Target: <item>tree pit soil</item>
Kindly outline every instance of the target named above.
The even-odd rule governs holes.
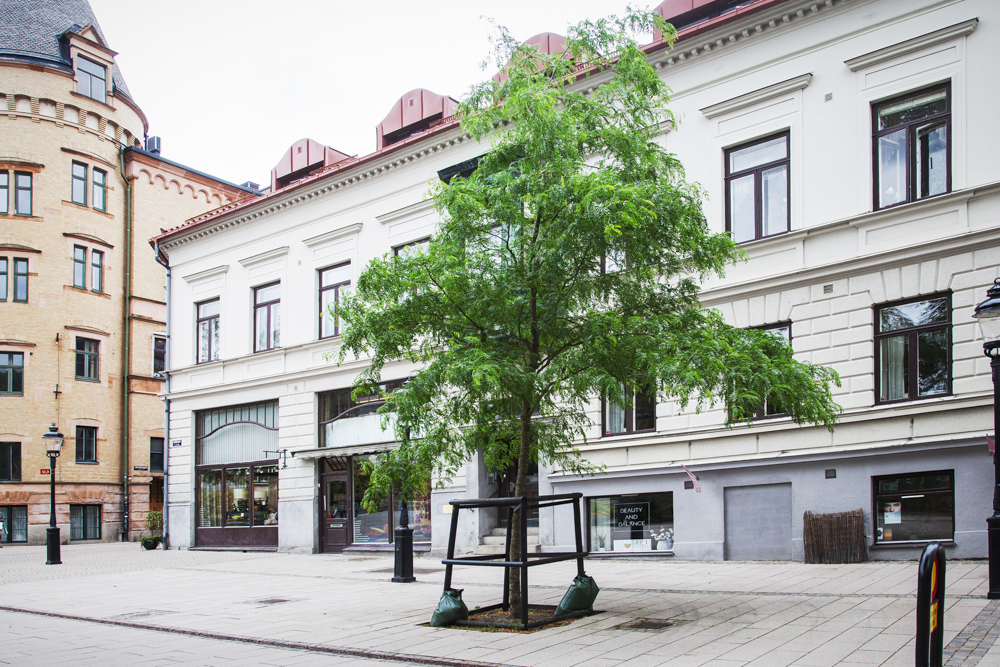
[[[466,625],[458,623],[451,627],[484,632],[492,632],[528,634],[549,628],[567,625],[584,615],[577,615],[555,618],[553,609],[535,609],[529,608],[529,623],[541,622],[545,625],[524,629],[520,628],[520,611],[504,611],[500,609],[496,609],[479,612],[475,610],[470,611],[469,621],[489,624],[484,626],[476,625]]]

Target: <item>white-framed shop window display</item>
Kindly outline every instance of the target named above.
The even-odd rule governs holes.
[[[673,504],[672,492],[646,493],[589,498],[589,550],[596,553],[607,552],[633,553],[638,552],[672,551],[674,539]]]

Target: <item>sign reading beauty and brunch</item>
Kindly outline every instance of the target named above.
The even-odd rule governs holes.
[[[649,502],[636,502],[634,503],[625,503],[613,504],[614,529],[621,531],[636,529],[644,529],[648,525],[649,517]]]

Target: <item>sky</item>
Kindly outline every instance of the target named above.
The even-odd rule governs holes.
[[[163,157],[232,182],[268,184],[270,171],[292,143],[306,136],[350,155],[365,155],[375,150],[375,128],[404,93],[420,87],[461,100],[471,85],[493,75],[497,67],[480,68],[491,52],[492,21],[507,27],[513,36],[522,41],[541,32],[565,33],[568,24],[625,12],[628,0],[505,0],[489,3],[479,0],[450,1],[392,0],[363,1],[325,0],[89,0],[132,95],[149,120],[149,134],[161,136]]]

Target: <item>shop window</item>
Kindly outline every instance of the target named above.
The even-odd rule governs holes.
[[[656,399],[655,390],[650,387],[642,387],[637,391],[633,391],[622,384],[618,396],[614,398],[606,397],[603,401],[604,434],[607,436],[655,430],[655,417]]]
[[[726,150],[726,228],[738,244],[784,233],[789,231],[790,205],[789,132],[779,134]]]
[[[879,403],[918,399],[948,394],[951,392],[951,296],[944,295],[877,307],[875,344],[876,366],[879,370],[876,380],[876,394]]]
[[[320,337],[325,338],[340,335],[341,331],[339,316],[337,310],[344,296],[348,295],[350,288],[351,268],[350,261],[320,271],[320,291],[319,295],[320,307]]]
[[[162,377],[165,370],[166,348],[166,337],[153,335],[153,367],[152,369],[154,377]]]
[[[220,326],[220,299],[215,299],[197,304],[197,328],[198,344],[197,363],[205,363],[219,360]]]
[[[24,357],[23,353],[13,352],[0,352],[0,396],[19,396],[23,395],[23,361]]]
[[[921,542],[935,540],[952,540],[954,536],[954,470],[912,473],[873,478],[875,517],[875,543]]]
[[[33,178],[31,173],[21,172],[15,172],[15,214],[21,216],[32,216],[32,182]]]
[[[200,528],[278,526],[278,465],[266,464],[262,465],[230,466],[198,470],[198,512]]]
[[[17,482],[21,481],[21,443],[17,442],[4,442],[0,444],[0,482]]]
[[[96,451],[97,443],[97,427],[76,426],[76,463],[97,463]]]
[[[951,191],[950,120],[950,84],[905,95],[873,105],[873,144],[875,195],[874,208],[880,209],[945,193]]]
[[[28,303],[28,289],[29,271],[27,259],[13,258],[13,265],[14,270],[13,281],[13,302],[20,303]]]
[[[71,201],[76,204],[86,206],[87,202],[87,165],[73,161],[71,167]]]
[[[155,438],[150,438],[150,447],[149,472],[164,472],[164,438]]]
[[[336,424],[341,421],[373,416],[376,421],[381,419],[375,414],[384,403],[381,393],[352,397],[353,389],[348,388],[320,394],[320,447],[332,446],[336,441],[334,434],[337,428]],[[380,392],[391,392],[403,386],[404,380],[384,382],[379,386]],[[376,440],[368,441],[384,441],[384,437],[380,424],[374,425]],[[352,433],[358,434],[361,429],[356,425],[351,427]]]
[[[99,341],[78,337],[76,340],[75,369],[76,379],[80,380],[95,381],[99,381]]]
[[[589,551],[594,552],[635,552],[672,551],[674,536],[673,501],[672,492],[623,495],[589,498]]]
[[[87,260],[87,248],[82,246],[74,246],[73,251],[73,286],[80,289],[86,289]]]
[[[254,288],[254,352],[260,352],[280,347],[280,282]]]
[[[0,171],[0,214],[5,215],[9,213],[9,171]]]
[[[92,200],[94,209],[104,212],[107,210],[106,193],[106,172],[94,167],[92,174]]]
[[[386,544],[392,542],[393,532],[397,525],[399,498],[396,493],[390,493],[388,498],[373,512],[369,512],[363,507],[362,502],[369,485],[369,476],[362,463],[371,457],[357,456],[352,458],[353,464],[353,476],[352,483],[354,495],[353,544]],[[430,542],[432,537],[431,526],[431,489],[429,481],[426,489],[415,498],[407,498],[409,525],[413,530],[413,543]]]
[[[92,291],[99,293],[103,292],[103,261],[104,255],[103,251],[91,250],[91,287]]]
[[[3,525],[3,530],[0,530],[0,537],[4,543],[27,543],[27,505],[20,506],[0,506],[0,521]]]
[[[101,540],[101,505],[70,505],[70,540]]]
[[[77,80],[77,92],[100,102],[106,102],[107,87],[106,78],[106,68],[99,64],[78,54],[76,58]]]

